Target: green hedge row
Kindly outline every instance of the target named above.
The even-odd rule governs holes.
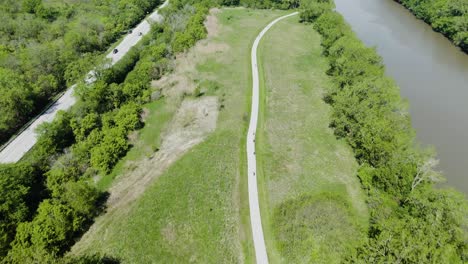
[[[435,170],[437,163],[432,152],[418,147],[405,102],[400,98],[399,89],[393,81],[384,75],[384,66],[380,57],[374,49],[366,47],[355,35],[342,16],[332,10],[333,2],[319,1],[304,8],[301,17],[303,21],[312,22],[315,29],[321,34],[324,54],[328,59],[330,67],[327,72],[335,83],[324,98],[332,107],[331,126],[338,138],[344,138],[352,148],[359,165],[358,176],[368,196],[367,200],[370,212],[370,227],[368,231],[368,239],[346,260],[352,262],[385,263],[461,263],[468,261],[468,248],[466,242],[468,238],[468,205],[463,195],[453,190],[435,188],[433,184],[443,179],[442,175]],[[312,10],[317,5],[322,8]]]

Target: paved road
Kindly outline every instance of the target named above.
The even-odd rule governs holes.
[[[257,62],[257,49],[260,41],[266,32],[275,24],[279,21],[288,17],[299,14],[296,12],[291,14],[283,16],[274,20],[264,28],[256,38],[251,51],[252,72],[253,82],[251,115],[247,138],[248,176],[249,208],[250,206],[250,218],[257,264],[268,263],[268,258],[265,245],[258,198],[258,191],[256,175],[255,137],[258,119],[259,97],[259,80]]]
[[[53,121],[56,115],[59,110],[67,110],[77,101],[73,96],[73,92],[76,85],[73,85],[49,108],[43,113],[12,141],[0,152],[0,163],[11,163],[19,161],[23,156],[27,152],[33,147],[37,140],[37,136],[35,132],[36,128],[43,123]],[[116,48],[120,51],[116,54],[110,53],[105,57],[111,59],[110,67],[116,63],[135,45],[140,41],[142,37],[150,31],[150,24],[148,20],[152,22],[162,22],[162,17],[158,12],[159,9],[164,7],[168,4],[169,0],[166,0],[162,5],[133,29],[131,34],[128,34]],[[90,83],[94,81],[93,71],[90,71],[87,75],[86,82]],[[141,32],[142,36],[139,36],[139,32]]]

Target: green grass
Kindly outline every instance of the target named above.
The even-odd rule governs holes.
[[[148,189],[132,210],[128,216],[121,219],[115,219],[108,228],[108,232],[94,242],[90,248],[93,252],[97,249],[102,252],[120,259],[125,263],[183,263],[191,261],[199,263],[211,263],[238,262],[240,247],[239,243],[237,206],[233,196],[233,190],[237,189],[235,179],[239,160],[235,158],[219,160],[219,157],[230,157],[232,149],[237,147],[238,143],[230,140],[236,136],[226,131],[214,135],[187,154],[173,166]]]
[[[310,25],[298,24],[298,17],[292,17],[278,23],[265,36],[260,45],[259,56],[261,91],[261,104],[260,122],[257,137],[257,157],[259,165],[259,183],[263,225],[270,263],[337,263],[341,261],[342,256],[364,236],[367,224],[368,214],[356,175],[357,164],[351,151],[343,141],[337,141],[328,125],[330,110],[322,99],[326,87],[330,85],[330,81],[326,75],[327,63],[321,55],[320,38]]]
[[[270,21],[285,13],[281,11],[237,9],[224,9],[218,16],[221,25],[219,34],[212,43],[229,45],[229,49],[204,56],[203,60],[198,66],[197,81],[210,87],[209,94],[215,95],[224,106],[219,114],[216,131],[200,144],[186,154],[157,179],[133,205],[129,212],[123,216],[105,222],[105,226],[85,245],[79,243],[77,252],[102,253],[119,259],[124,263],[235,263],[240,262],[253,263],[254,256],[251,238],[248,204],[245,147],[245,140],[250,102],[251,85],[250,50],[256,36]],[[138,156],[142,146],[135,146],[127,158]],[[143,129],[141,138],[145,138]],[[116,174],[120,174],[118,168]]]

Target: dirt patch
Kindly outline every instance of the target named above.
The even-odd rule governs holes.
[[[197,51],[201,54],[208,54],[225,52],[225,51],[229,50],[229,45],[228,45],[224,43],[202,42],[204,43],[199,43],[201,44],[197,46]]]
[[[229,45],[213,41],[213,38],[218,35],[219,27],[219,23],[216,14],[220,12],[220,9],[213,8],[205,21],[205,25],[208,32],[208,38],[200,41],[188,52],[178,54],[176,59],[173,64],[174,71],[171,74],[164,76],[158,80],[152,80],[152,87],[155,89],[161,89],[163,96],[175,97],[183,95],[192,94],[196,87],[196,82],[198,74],[196,70],[196,65],[206,60],[208,55],[226,52],[230,49]]]
[[[130,204],[143,194],[147,187],[171,165],[179,158],[194,146],[203,141],[208,134],[215,130],[218,116],[218,102],[216,97],[211,96],[194,99],[186,99],[182,103],[174,118],[163,135],[163,140],[159,151],[149,158],[136,163],[135,169],[126,172],[109,190],[110,196],[107,202],[107,209],[106,214],[99,218],[86,234],[82,238],[80,244],[89,239],[97,238],[96,233],[105,226],[107,222],[128,212],[131,208]]]
[[[131,145],[132,143],[132,145],[137,143],[138,137],[138,131],[133,131],[129,133],[128,136],[128,140]]]
[[[167,242],[172,243],[175,241],[176,241],[176,237],[177,237],[175,228],[174,227],[172,224],[168,224],[168,225],[161,229],[161,234]]]
[[[174,118],[166,131],[162,136],[163,140],[159,151],[147,160],[142,161],[132,173],[131,177],[124,177],[116,184],[110,188],[110,196],[108,202],[109,211],[115,208],[123,208],[142,194],[148,185],[153,179],[161,174],[175,161],[185,153],[192,147],[199,143],[211,132],[215,130],[218,113],[218,103],[216,97],[205,97],[198,99],[188,99],[184,100]]]
[[[229,45],[222,43],[218,43],[206,40],[198,42],[194,48],[190,52],[178,54],[173,66],[174,70],[171,74],[164,76],[158,80],[153,80],[151,84],[154,90],[158,90],[159,88],[164,96],[175,97],[183,95],[192,94],[196,87],[196,82],[198,74],[196,69],[196,65],[203,62],[209,55],[226,52],[230,49]]]
[[[148,117],[150,114],[150,110],[146,108],[143,108],[141,113],[140,116],[140,117],[142,121],[146,121]]]
[[[219,31],[219,25],[218,20],[216,14],[217,14],[221,11],[217,8],[213,8],[210,10],[210,14],[207,17],[204,23],[208,33],[208,38],[211,38],[218,35]]]
[[[180,72],[176,72],[158,80],[152,81],[152,87],[158,88],[162,88],[162,94],[167,97],[178,97],[189,94],[193,93],[196,87],[196,86],[191,76],[191,72],[186,72],[184,73]]]

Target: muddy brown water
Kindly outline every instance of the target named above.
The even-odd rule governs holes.
[[[389,76],[393,77],[400,87],[402,96],[409,101],[412,124],[416,131],[419,142],[425,145],[435,146],[440,162],[440,168],[447,179],[447,184],[463,192],[468,198],[468,56],[460,50],[442,35],[433,31],[431,27],[416,18],[405,8],[391,0],[335,0],[337,11],[341,13],[357,34],[367,45],[376,47],[377,51],[383,58]]]

